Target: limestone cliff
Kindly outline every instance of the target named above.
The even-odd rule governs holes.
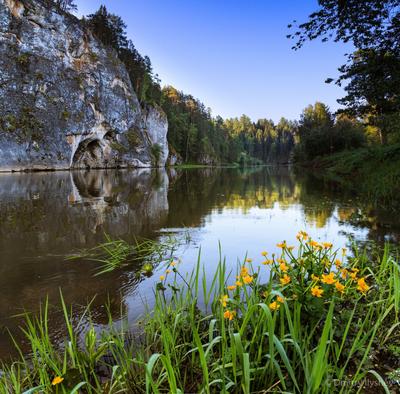
[[[161,109],[149,107],[142,109],[125,68],[114,51],[105,47],[84,27],[78,19],[68,14],[61,14],[42,6],[37,0],[0,0],[0,170],[51,169],[114,167],[137,167],[164,166],[168,157],[167,130],[167,119]]]

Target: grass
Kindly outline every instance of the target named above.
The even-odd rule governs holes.
[[[265,393],[270,392],[293,393],[345,393],[362,392],[373,381],[386,393],[399,388],[387,378],[399,373],[399,361],[394,360],[389,371],[382,368],[382,357],[387,357],[389,349],[399,346],[400,268],[387,246],[380,255],[354,251],[351,257],[341,250],[334,250],[333,245],[316,243],[301,231],[298,235],[299,243],[295,250],[284,242],[278,245],[282,252],[270,257],[263,251],[259,265],[247,258],[237,268],[236,272],[227,272],[226,262],[221,258],[210,281],[199,258],[193,272],[182,275],[180,265],[170,259],[155,289],[156,301],[154,308],[142,321],[143,332],[140,340],[132,340],[127,327],[116,330],[110,322],[109,330],[99,333],[91,326],[81,338],[78,334],[81,323],[90,318],[90,304],[76,325],[72,324],[74,312],[61,300],[67,335],[63,346],[57,346],[51,339],[48,324],[48,304],[36,318],[26,314],[25,336],[31,347],[29,355],[21,353],[15,363],[3,365],[0,380],[0,393],[38,392],[51,393],[81,392],[86,393],[215,393]]]

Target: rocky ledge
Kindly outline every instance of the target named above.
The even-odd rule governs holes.
[[[72,15],[59,13],[42,6],[38,0],[0,0],[0,111],[0,171],[83,168],[141,167],[164,166],[168,157],[167,129],[169,124],[164,113],[160,108],[148,107],[142,109],[125,68],[114,51],[105,47]]]

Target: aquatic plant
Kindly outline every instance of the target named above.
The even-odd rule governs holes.
[[[3,364],[0,380],[0,393],[19,393],[36,387],[45,392],[52,392],[55,386],[60,393],[70,392],[79,385],[80,392],[97,393],[137,392],[156,393],[210,392],[236,393],[269,392],[316,393],[349,393],[362,390],[372,380],[387,393],[398,387],[392,378],[400,366],[394,361],[390,371],[381,368],[380,360],[399,345],[400,268],[386,246],[379,257],[356,251],[348,255],[346,250],[335,250],[333,245],[311,240],[305,232],[299,232],[296,249],[282,241],[279,254],[261,253],[260,260],[247,258],[237,268],[236,277],[227,272],[225,261],[221,259],[211,280],[206,278],[206,267],[198,261],[192,273],[184,275],[177,261],[169,259],[155,289],[156,301],[153,310],[141,320],[143,335],[140,341],[130,340],[128,327],[117,329],[112,326],[102,333],[90,326],[79,345],[79,327],[74,327],[72,310],[68,309],[61,296],[67,334],[64,346],[60,348],[49,337],[47,303],[37,318],[27,315],[24,333],[31,347],[30,355],[26,355],[19,350],[20,357],[12,364]],[[83,315],[91,315],[89,305]],[[261,278],[269,279],[264,283]]]
[[[143,263],[142,272],[148,276],[152,274],[154,266],[167,259],[173,254],[180,242],[174,236],[164,236],[162,240],[156,241],[148,239],[135,239],[133,244],[129,244],[127,241],[120,239],[112,239],[109,235],[105,234],[105,241],[93,248],[81,250],[65,257],[68,260],[85,259],[99,263],[99,268],[95,275],[99,275],[104,274],[131,264],[135,262],[139,262]]]

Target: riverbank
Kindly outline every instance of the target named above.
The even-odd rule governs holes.
[[[348,151],[344,151],[333,155],[319,157],[308,163],[300,164],[300,167],[310,168],[313,172],[317,173],[326,179],[335,182],[349,190],[353,190],[357,194],[375,202],[375,204],[382,204],[394,207],[400,205],[400,144],[394,144],[396,145],[371,147]]]
[[[331,243],[311,240],[305,232],[297,234],[298,244],[293,247],[283,242],[277,245],[281,251],[277,256],[262,252],[254,259],[247,258],[239,264],[235,273],[228,272],[224,261],[219,261],[215,276],[207,283],[205,268],[198,262],[191,274],[184,276],[180,262],[169,260],[155,288],[156,300],[154,308],[138,324],[140,335],[133,337],[125,325],[99,333],[94,326],[87,328],[85,334],[81,335],[83,318],[73,320],[71,311],[61,299],[65,320],[66,339],[63,347],[51,341],[48,326],[48,304],[44,305],[39,317],[26,316],[25,337],[31,348],[30,354],[23,354],[12,364],[3,365],[0,380],[0,391],[6,393],[32,393],[38,390],[45,392],[72,393],[157,392],[212,392],[249,393],[261,390],[319,393],[354,392],[354,388],[390,391],[399,387],[400,375],[399,351],[400,339],[398,334],[400,299],[400,272],[398,263],[390,254],[388,249],[371,255],[355,250],[352,256],[344,249],[336,250]],[[90,303],[84,314],[90,316]],[[260,279],[267,272],[268,282]]]

